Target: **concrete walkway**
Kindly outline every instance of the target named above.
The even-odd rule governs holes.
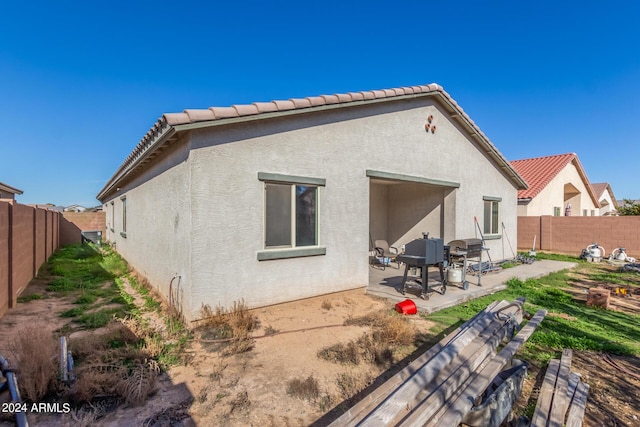
[[[401,292],[401,287],[404,270],[403,264],[398,270],[395,266],[383,269],[370,267],[370,282],[366,293],[389,299],[395,302],[399,302],[409,298],[414,301],[420,313],[430,313],[463,303],[467,301],[500,291],[506,288],[506,282],[510,279],[516,277],[523,281],[530,278],[538,278],[554,272],[575,267],[577,263],[546,260],[540,260],[528,265],[523,264],[510,268],[485,274],[481,278],[481,286],[478,285],[478,277],[467,273],[466,278],[469,283],[469,289],[465,290],[458,284],[449,284],[444,295],[440,293],[441,287],[436,287],[429,293],[429,297],[426,301],[420,297],[421,289],[417,287],[409,287],[405,296]],[[439,274],[434,266],[429,269],[430,282],[439,281]]]

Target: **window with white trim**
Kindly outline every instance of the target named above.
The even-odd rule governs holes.
[[[501,198],[493,197],[483,197],[484,203],[484,234],[490,235],[493,234],[499,234],[499,215]]]
[[[559,207],[555,207],[553,208],[554,210],[554,216],[560,216],[561,214],[561,208]]]
[[[318,187],[314,185],[265,182],[265,248],[288,248],[310,246],[316,246],[318,242],[317,221]]]

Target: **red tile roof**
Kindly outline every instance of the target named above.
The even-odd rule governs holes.
[[[529,185],[528,190],[519,190],[518,195],[519,199],[533,198],[539,194],[567,164],[578,156],[574,153],[565,154],[511,161],[512,166],[525,180]]]
[[[573,162],[587,189],[595,205],[599,206],[598,200],[580,163],[576,153],[563,154],[511,161],[511,165],[517,172],[529,185],[528,189],[518,191],[518,199],[531,199],[535,197],[569,164]]]

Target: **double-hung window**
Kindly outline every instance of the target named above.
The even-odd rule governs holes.
[[[500,225],[499,219],[501,198],[497,197],[490,197],[486,196],[483,197],[484,205],[484,222],[483,231],[485,235],[496,235],[500,234],[499,224]]]
[[[325,185],[325,179],[265,173],[258,173],[258,179],[264,182],[264,250],[257,255],[260,260],[284,258],[325,254],[324,248],[319,248],[318,218],[319,196],[319,188]]]

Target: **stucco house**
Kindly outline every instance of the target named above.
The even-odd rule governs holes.
[[[600,216],[617,215],[618,202],[617,202],[611,187],[609,183],[595,183],[591,185],[600,205]]]
[[[8,199],[15,200],[15,195],[19,195],[23,194],[23,191],[8,185],[1,182],[0,183],[0,199]]]
[[[564,216],[600,216],[600,205],[576,153],[563,154],[511,161],[511,165],[528,184],[530,188],[519,190],[518,195],[518,216],[539,216],[543,215]]]
[[[107,238],[138,272],[178,307],[187,319],[196,319],[202,304],[228,306],[242,299],[252,308],[368,286],[370,242],[381,238],[398,247],[427,232],[448,241],[477,236],[475,217],[483,227],[488,246],[498,250],[505,227],[511,242],[516,242],[517,191],[527,189],[526,182],[442,87],[434,84],[265,102],[163,114],[97,195],[106,213]]]

